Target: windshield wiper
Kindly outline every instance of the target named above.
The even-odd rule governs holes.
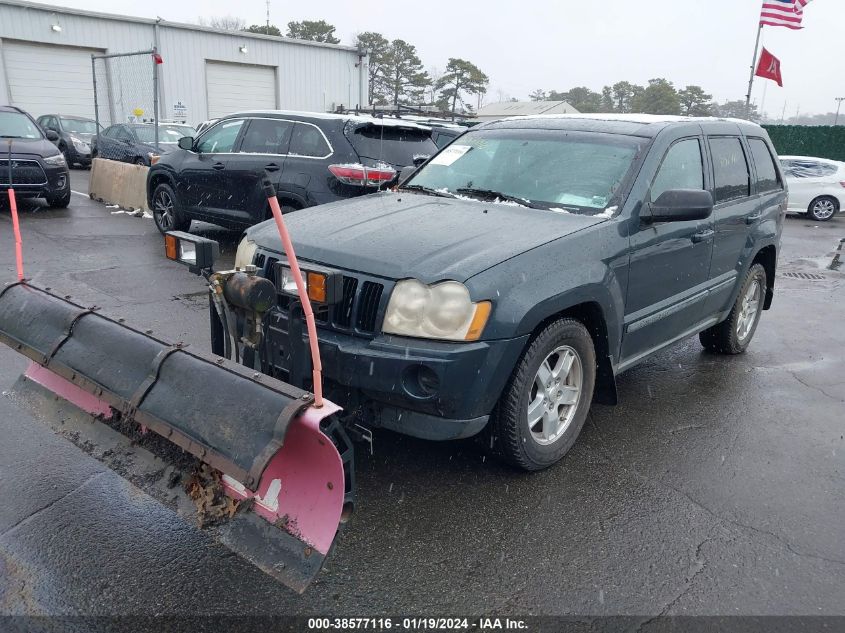
[[[547,209],[547,207],[537,204],[529,200],[519,197],[488,189],[476,188],[458,188],[456,191],[457,193],[471,196],[482,197],[491,201],[498,199],[504,202],[512,202],[529,208],[538,209]]]
[[[17,135],[0,135],[0,138],[7,139],[20,139],[25,138],[25,137]]]
[[[442,197],[455,198],[455,195],[445,190],[438,190],[420,185],[410,184],[400,186],[400,189],[405,190],[418,191],[425,194],[435,196]]]

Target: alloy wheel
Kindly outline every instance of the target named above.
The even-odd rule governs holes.
[[[754,326],[759,311],[762,295],[762,287],[759,278],[755,278],[744,294],[740,306],[740,312],[737,321],[737,338],[742,343],[749,335]]]
[[[157,193],[154,202],[154,216],[158,224],[164,231],[168,231],[172,229],[174,222],[174,204],[172,199],[168,192],[162,190]]]
[[[572,347],[562,345],[549,354],[540,365],[532,385],[527,410],[528,427],[533,440],[540,445],[548,445],[557,441],[571,425],[580,402],[583,384],[583,369],[580,357]]]
[[[817,219],[822,220],[826,220],[833,216],[836,210],[835,206],[832,200],[828,199],[822,199],[815,202],[812,208],[812,215]]]

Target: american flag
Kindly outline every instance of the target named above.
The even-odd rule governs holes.
[[[802,28],[803,8],[812,0],[764,0],[761,13],[760,25],[780,26],[796,30]]]

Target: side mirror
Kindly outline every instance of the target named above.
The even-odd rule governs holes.
[[[663,192],[657,199],[649,205],[650,215],[642,218],[651,222],[664,222],[702,220],[708,218],[712,214],[714,203],[710,191],[690,189],[676,189]]]
[[[48,141],[54,142],[58,141],[60,139],[59,134],[54,130],[50,129],[46,131],[46,137]]]
[[[406,182],[417,170],[417,166],[406,166],[401,169],[399,173],[398,184],[400,186]]]
[[[181,137],[178,142],[178,148],[185,150],[192,150],[194,146],[194,137]]]

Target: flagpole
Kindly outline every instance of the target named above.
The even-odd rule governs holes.
[[[753,58],[752,62],[747,96],[746,97],[746,104],[747,112],[750,112],[750,105],[753,85],[755,74],[760,42],[763,25],[764,24],[760,23],[758,29],[755,45]]]

